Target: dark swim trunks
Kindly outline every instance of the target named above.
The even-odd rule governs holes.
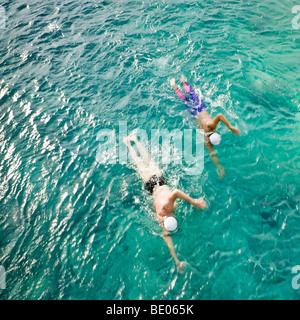
[[[166,179],[162,176],[152,175],[149,180],[145,183],[145,190],[152,194],[154,189],[157,185],[159,186],[166,185]]]

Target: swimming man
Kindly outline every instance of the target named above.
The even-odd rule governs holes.
[[[224,115],[220,113],[214,118],[211,118],[203,101],[199,99],[198,95],[194,91],[191,85],[188,84],[184,76],[180,79],[182,80],[185,91],[189,94],[189,98],[183,93],[181,92],[175,83],[175,79],[173,77],[170,81],[170,83],[178,97],[182,100],[186,102],[188,110],[195,119],[200,128],[204,130],[204,143],[210,154],[212,160],[217,169],[219,176],[224,176],[225,172],[223,166],[219,164],[219,160],[215,153],[213,145],[217,145],[221,142],[221,137],[218,133],[214,132],[217,126],[220,121],[224,123],[234,134],[240,135],[241,133],[239,129],[232,126],[230,124]]]
[[[177,231],[177,221],[174,215],[174,212],[176,208],[175,203],[176,199],[180,198],[186,201],[195,207],[204,210],[206,207],[206,203],[202,197],[198,199],[194,199],[177,189],[171,191],[167,185],[164,177],[161,171],[151,158],[149,153],[141,144],[135,135],[129,135],[124,141],[128,148],[130,155],[136,166],[137,171],[145,184],[145,188],[149,193],[153,195],[154,208],[157,221],[163,230],[163,238],[166,243],[180,273],[184,272],[185,262],[180,262],[177,257],[174,250],[171,234]],[[134,142],[137,150],[132,146],[131,142]],[[136,154],[138,150],[140,155]]]

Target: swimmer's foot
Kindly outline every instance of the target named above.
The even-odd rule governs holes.
[[[130,133],[127,137],[123,138],[123,142],[128,146],[129,145],[131,141],[136,142],[137,140],[137,138],[135,134],[134,133]]]
[[[130,140],[130,141],[137,142],[137,140],[138,140],[136,135],[134,134],[136,133],[130,133],[132,134],[128,134],[130,135],[128,136]]]
[[[170,85],[174,88],[176,88],[177,87],[175,82],[175,78],[171,78],[170,81]]]
[[[129,137],[125,137],[124,136],[123,141],[127,147],[131,144],[130,143]]]
[[[189,264],[187,262],[183,261],[184,262],[179,262],[177,265],[177,271],[182,274],[186,271],[185,270],[184,268]]]
[[[183,75],[182,74],[180,81],[184,83],[185,82],[187,81],[187,78]]]

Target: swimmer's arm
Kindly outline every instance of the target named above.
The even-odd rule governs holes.
[[[171,196],[171,201],[173,201],[173,202],[178,198],[182,199],[191,204],[193,204],[193,201],[194,199],[187,195],[183,192],[180,190],[176,189],[172,191]]]
[[[219,164],[219,158],[215,155],[215,151],[211,143],[210,142],[206,142],[205,145],[208,150],[210,153],[210,157],[216,167],[219,171],[218,172],[219,176],[222,177],[226,174],[225,173],[223,166]]]
[[[213,147],[211,143],[209,142],[205,142],[205,146],[208,150],[210,152],[210,156],[212,160],[216,167],[218,166],[218,157],[216,157],[214,148]]]
[[[232,126],[231,126],[229,122],[224,115],[220,113],[220,114],[217,115],[213,120],[215,126],[217,126],[217,125],[220,121],[224,123],[232,132],[238,135],[242,134],[241,133],[239,129]]]
[[[203,210],[206,208],[206,203],[203,199],[202,197],[198,199],[194,199],[187,195],[183,192],[181,190],[175,189],[171,194],[171,201],[173,201],[173,202],[178,198],[182,199],[194,206]]]
[[[171,254],[171,255],[175,261],[177,268],[180,264],[180,262],[177,257],[175,253],[172,239],[170,235],[164,235],[163,238],[168,247]]]

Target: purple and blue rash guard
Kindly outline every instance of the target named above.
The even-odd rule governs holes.
[[[190,85],[186,82],[183,83],[185,91],[190,95],[190,98],[186,97],[184,93],[183,93],[177,88],[175,88],[175,92],[179,98],[187,103],[187,107],[189,112],[194,116],[203,111],[206,110],[206,107],[203,101],[199,99],[198,95],[195,93],[191,85]]]

